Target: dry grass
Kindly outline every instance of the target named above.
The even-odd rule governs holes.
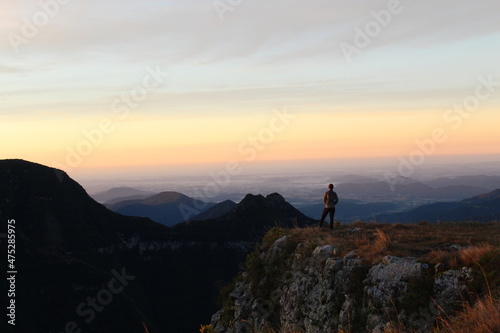
[[[441,324],[442,328],[438,332],[455,333],[493,333],[500,332],[500,301],[489,296],[484,298],[480,299],[473,305],[466,304],[463,310],[451,319],[442,319]]]
[[[470,266],[475,263],[478,263],[480,259],[489,253],[493,251],[493,247],[489,244],[481,244],[477,246],[472,246],[459,250],[457,254],[459,259],[462,264],[466,266]]]
[[[440,318],[441,325],[437,332],[456,333],[491,333],[500,332],[500,301],[493,298],[488,279],[496,279],[494,288],[498,291],[500,283],[495,275],[491,275],[487,279],[484,267],[488,272],[498,271],[500,240],[500,222],[482,223],[444,223],[390,224],[364,223],[359,221],[350,225],[342,225],[331,231],[317,228],[295,229],[291,231],[300,241],[311,242],[316,246],[329,244],[339,248],[341,256],[355,249],[366,260],[373,263],[386,255],[417,257],[432,264],[445,263],[451,268],[457,268],[465,266],[475,266],[481,269],[487,288],[487,296],[479,299],[472,305],[464,303],[463,311],[449,318]],[[408,332],[397,325],[392,328],[393,332]]]
[[[392,241],[390,235],[387,233],[378,228],[376,229],[377,235],[377,237],[373,243],[371,247],[372,251],[377,254],[383,254],[387,252],[390,248]]]
[[[452,268],[462,264],[467,266],[494,248],[500,247],[500,222],[482,223],[475,223],[469,222],[465,223],[409,224],[394,224],[364,223],[359,221],[352,224],[343,224],[331,231],[326,228],[311,227],[303,229],[292,229],[287,232],[300,242],[309,242],[313,247],[328,244],[336,246],[340,251],[339,255],[345,254],[352,250],[356,250],[369,261],[376,261],[383,255],[406,256],[424,258],[432,263],[443,262],[451,263]],[[448,247],[452,244],[465,248],[463,250],[451,252]]]
[[[486,243],[482,243],[477,245],[473,245],[460,249],[456,251],[434,250],[430,252],[426,257],[425,255],[425,260],[433,264],[441,263],[445,263],[451,268],[455,269],[464,266],[471,266],[474,264],[478,264],[481,258],[483,258],[489,254],[493,253],[496,249],[491,245]]]

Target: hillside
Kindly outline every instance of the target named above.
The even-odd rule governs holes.
[[[483,188],[500,188],[500,176],[474,175],[467,175],[469,176],[447,177],[442,177],[434,179],[424,182],[424,183],[434,187],[451,186],[458,185],[473,186]]]
[[[431,222],[444,221],[463,221],[467,220],[480,221],[485,221],[500,220],[500,188],[491,192],[481,194],[464,200],[452,202],[439,202],[420,206],[414,209],[405,212],[389,214],[382,214],[375,216],[375,220],[379,222],[399,223],[425,221]]]
[[[404,197],[402,198],[412,199],[419,198],[448,200],[461,199],[471,196],[477,195],[486,192],[485,188],[476,186],[464,185],[449,185],[436,187],[432,187],[426,184],[418,182],[395,184],[393,188],[389,183],[385,181],[370,183],[341,183],[334,188],[338,193],[342,193],[344,196],[358,198],[368,198],[371,200]]]
[[[302,227],[315,224],[315,221],[307,217],[295,208],[289,203],[278,193],[273,193],[266,196],[248,194],[237,205],[234,209],[223,215],[212,219],[200,221],[190,221],[181,223],[173,227],[173,230],[183,233],[189,230],[189,239],[208,239],[219,242],[231,242],[238,241],[255,243],[259,241],[267,230],[274,226],[289,227],[297,226]]]
[[[148,197],[143,199],[127,200],[117,202],[105,205],[110,209],[123,215],[134,216],[147,217],[157,222],[167,226],[171,226],[184,221],[190,217],[186,214],[183,214],[181,206],[190,207],[194,210],[194,203],[199,201],[195,199],[178,192],[166,191]],[[203,203],[201,209],[195,209],[201,213],[214,206],[216,203]]]
[[[121,201],[128,200],[143,199],[150,196],[154,195],[154,193],[147,191],[140,190],[129,187],[116,187],[108,190],[90,195],[93,199],[101,203],[105,203],[109,204]]]
[[[94,332],[143,332],[142,322],[147,323],[150,333],[161,332],[186,333],[196,331],[200,322],[207,322],[217,307],[218,284],[229,281],[238,271],[241,262],[267,230],[278,225],[288,227],[310,221],[295,210],[278,194],[264,196],[248,194],[231,213],[212,220],[184,223],[174,228],[169,228],[145,218],[129,217],[111,211],[88,196],[83,188],[62,171],[38,164],[20,160],[0,160],[0,209],[4,226],[10,218],[16,220],[16,237],[18,272],[16,299],[18,305],[16,333],[62,332],[69,323],[75,323],[80,330]],[[116,276],[134,277],[122,289],[115,285],[113,290],[122,290],[112,295],[113,301],[102,299],[106,305],[98,312],[88,308],[85,300],[107,292],[102,290]],[[0,288],[7,291],[6,280],[1,279]],[[0,238],[0,245],[5,249],[7,238]],[[84,307],[76,310],[83,303]]]
[[[343,199],[339,205],[335,215],[335,220],[350,222],[355,220],[362,219],[386,212],[393,212],[401,208],[397,204],[390,202],[384,202],[362,203],[357,200],[347,199]],[[310,217],[319,220],[324,207],[324,203],[315,203],[317,204],[306,205],[298,207],[301,212]]]
[[[117,246],[133,238],[148,238],[153,234],[164,238],[168,233],[167,229],[147,219],[125,217],[110,211],[90,198],[82,187],[62,172],[56,174],[55,169],[19,160],[2,160],[0,164],[0,207],[4,228],[8,218],[16,221],[16,259],[18,273],[16,283],[16,303],[23,305],[18,307],[16,332],[39,332],[62,331],[67,322],[74,321],[79,327],[97,332],[109,332],[110,324],[117,331],[130,332],[140,329],[142,321],[151,322],[151,308],[147,300],[148,292],[141,288],[139,283],[132,284],[121,293],[114,296],[115,300],[106,310],[106,317],[99,317],[88,323],[75,312],[75,308],[88,297],[95,296],[105,282],[113,278],[113,271],[121,272],[123,268],[127,272],[136,271],[132,262],[138,256],[134,254],[125,257],[121,254],[107,255],[100,253],[100,249]],[[4,249],[6,239],[0,239]]]
[[[354,226],[337,226],[333,233],[316,228],[296,229],[273,228],[265,236],[260,246],[247,257],[243,272],[222,290],[223,308],[213,315],[211,325],[203,328],[202,332],[281,332],[285,333],[306,332],[330,333],[409,332],[467,332],[484,333],[500,331],[500,303],[498,297],[500,293],[500,223],[461,223],[417,225],[399,225],[358,223]]]
[[[219,217],[228,213],[237,207],[236,203],[230,200],[225,200],[209,208],[203,212],[190,218],[191,221],[200,220],[206,220],[215,218]]]

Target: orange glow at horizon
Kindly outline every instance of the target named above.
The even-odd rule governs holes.
[[[183,117],[131,119],[125,122],[116,122],[111,132],[98,135],[95,131],[98,120],[90,119],[73,123],[66,121],[43,121],[21,126],[7,122],[0,125],[3,132],[13,138],[18,137],[15,144],[2,148],[4,157],[25,159],[52,166],[73,168],[98,168],[130,166],[202,164],[232,161],[253,162],[276,160],[295,160],[395,156],[406,156],[417,148],[416,141],[429,140],[434,129],[440,128],[446,137],[443,143],[436,143],[433,153],[441,155],[460,154],[497,154],[500,135],[496,128],[500,117],[494,110],[481,110],[463,122],[462,126],[456,129],[442,120],[442,111],[435,111],[404,113],[389,112],[377,113],[362,112],[346,113],[317,113],[313,114],[288,112],[291,119],[280,120],[274,113],[254,115],[215,117]],[[93,133],[94,144],[90,145],[81,143],[93,137],[87,133]],[[34,134],[38,137],[36,141],[26,139]],[[80,147],[85,154],[77,153]]]

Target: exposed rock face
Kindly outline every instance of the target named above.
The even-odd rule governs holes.
[[[348,332],[386,332],[392,327],[402,327],[420,332],[431,332],[437,313],[442,310],[448,313],[454,310],[461,295],[466,292],[465,283],[471,280],[471,272],[468,268],[440,271],[426,263],[419,262],[414,258],[384,257],[380,263],[370,264],[352,252],[342,258],[337,256],[338,249],[331,245],[325,245],[315,248],[310,255],[302,255],[300,249],[305,244],[299,244],[286,260],[286,249],[289,239],[285,236],[275,241],[269,250],[260,254],[260,259],[265,263],[270,263],[271,267],[284,258],[285,264],[282,270],[275,277],[263,272],[258,283],[245,271],[230,294],[231,305],[217,312],[212,319],[212,325],[216,333],[229,332],[249,332],[260,331],[267,326],[298,330],[309,333],[319,333],[338,332],[343,329]],[[276,281],[271,291],[263,292],[270,281]]]

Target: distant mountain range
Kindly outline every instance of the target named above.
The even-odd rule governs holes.
[[[215,203],[210,203],[202,202],[194,198],[189,197],[179,192],[165,191],[143,199],[118,201],[111,204],[106,203],[105,206],[114,211],[124,215],[147,217],[158,223],[168,226],[172,226],[189,219],[195,210],[197,215],[216,205]]]
[[[421,183],[434,188],[438,187],[457,186],[468,186],[485,189],[492,188],[500,188],[500,176],[488,175],[464,175],[466,176],[446,177],[440,177],[427,180],[419,180],[402,176],[398,176],[390,180],[391,183],[401,185],[405,185],[417,183]],[[336,184],[370,184],[383,182],[380,179],[353,174],[348,174],[335,178]]]
[[[392,185],[385,181],[378,181],[374,178],[350,174],[338,178],[339,183],[335,188],[341,199],[335,218],[347,223],[360,219],[364,220],[406,211],[411,207],[438,201],[447,201],[451,202],[475,196],[492,190],[492,185],[500,184],[500,177],[480,175],[476,176],[464,176],[452,178],[438,178],[424,182],[406,177],[399,176],[392,180]],[[116,188],[105,192],[99,195],[105,195],[109,198],[113,195],[134,194],[142,198],[122,200],[115,198],[108,200],[105,204],[108,208],[124,215],[148,217],[154,221],[170,226],[177,224],[186,220],[212,219],[229,212],[237,205],[231,200],[217,204],[212,202],[201,205],[195,205],[196,199],[189,197],[177,192],[164,192],[148,196],[142,197],[141,191],[130,188]],[[307,201],[307,196],[313,196],[316,192],[318,196],[314,203],[297,202],[297,207],[304,214],[315,219],[319,219],[323,207],[320,196],[323,190],[304,189],[299,195]]]
[[[101,203],[104,203],[109,205],[121,201],[130,200],[143,199],[151,196],[155,194],[155,193],[148,191],[141,190],[129,187],[116,187],[103,192],[100,192],[92,195],[93,199]]]
[[[412,198],[440,199],[448,199],[461,198],[480,194],[485,192],[485,188],[467,185],[450,185],[439,187],[434,187],[418,182],[403,184],[395,184],[393,189],[388,182],[382,182],[370,183],[341,183],[335,187],[335,191],[341,193],[345,196],[368,197],[373,200],[378,199],[384,199],[401,196]]]
[[[488,189],[489,188],[500,188],[500,176],[476,175],[466,175],[468,176],[448,177],[442,177],[430,180],[431,181],[423,181],[424,184],[435,187],[449,186],[460,185],[471,186]]]
[[[500,188],[488,193],[479,195],[459,201],[451,202],[440,202],[423,205],[405,212],[377,215],[374,219],[379,222],[398,223],[426,221],[430,222],[447,221],[463,221],[467,220],[484,221],[500,220]]]
[[[237,206],[226,203],[218,207],[229,212],[208,220],[184,222],[170,228],[144,218],[124,216],[109,210],[89,197],[82,187],[61,171],[41,165],[20,160],[0,160],[0,210],[4,223],[14,218],[16,225],[16,259],[18,274],[16,283],[17,321],[15,333],[59,332],[79,329],[90,332],[145,332],[141,322],[146,322],[150,332],[196,332],[200,324],[210,322],[210,316],[218,307],[215,303],[220,283],[226,283],[239,271],[239,265],[267,229],[277,225],[287,227],[308,225],[313,222],[294,208],[277,193],[266,196],[248,194]],[[1,290],[8,290],[6,279],[2,279],[0,286]],[[0,238],[1,248],[6,248],[6,238]]]
[[[362,203],[356,200],[343,199],[338,205],[335,216],[335,220],[338,220],[346,222],[350,222],[363,219],[386,212],[393,212],[400,209],[396,203],[388,202]],[[319,221],[325,204],[319,203],[316,204],[300,206],[299,210],[307,216],[317,219]]]

